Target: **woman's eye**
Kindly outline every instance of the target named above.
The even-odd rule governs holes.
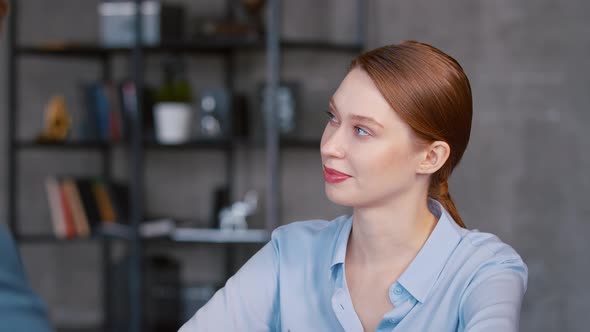
[[[324,112],[326,113],[330,121],[334,120],[335,118],[335,116],[329,111]]]
[[[355,129],[356,133],[360,136],[369,136],[370,134],[366,131],[363,129],[359,127],[355,127]]]

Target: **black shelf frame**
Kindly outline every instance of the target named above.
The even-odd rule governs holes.
[[[52,234],[30,234],[26,235],[21,235],[19,238],[19,242],[22,244],[29,244],[52,243],[59,243],[68,244],[75,243],[92,242],[96,242],[108,240],[120,240],[125,241],[130,239],[130,237],[126,236],[105,235],[101,234],[95,234],[91,236],[87,237],[77,237],[69,239],[64,239],[58,238]]]
[[[103,142],[62,142],[40,143],[33,141],[13,141],[13,147],[16,151],[21,150],[83,150],[81,151],[107,149],[111,147],[111,145],[107,143]]]
[[[24,56],[42,56],[63,57],[86,58],[99,58],[108,57],[116,55],[127,55],[133,52],[133,48],[125,47],[110,48],[88,43],[64,43],[60,45],[30,45],[18,47],[15,51],[17,55]],[[221,55],[238,51],[264,51],[264,43],[257,41],[253,42],[233,41],[217,42],[214,40],[205,41],[199,41],[170,44],[164,44],[159,46],[145,47],[141,47],[142,53],[147,54],[179,53],[184,54],[204,54]],[[279,46],[283,49],[290,50],[336,52],[341,52],[358,53],[362,51],[364,45],[356,43],[340,43],[320,40],[298,41],[281,41]]]
[[[178,144],[163,144],[153,141],[142,141],[144,150],[216,150],[233,149],[242,146],[253,148],[258,147],[264,147],[264,142],[237,139],[235,140],[195,140]],[[27,150],[77,150],[84,151],[123,148],[128,143],[122,142],[90,142],[70,141],[62,142],[40,143],[33,141],[18,141],[13,143],[13,147],[16,151]],[[308,138],[299,139],[291,138],[286,138],[279,141],[280,147],[301,149],[308,148],[319,148],[321,140]]]
[[[19,101],[17,97],[19,78],[18,57],[72,58],[99,61],[102,69],[101,79],[110,81],[112,69],[111,63],[114,56],[129,56],[132,61],[132,77],[138,89],[138,104],[142,98],[144,56],[171,53],[190,55],[223,56],[225,67],[225,86],[230,89],[234,89],[234,59],[236,52],[265,52],[267,79],[270,97],[265,107],[272,110],[276,104],[276,94],[280,80],[281,50],[330,52],[358,54],[366,47],[366,0],[356,0],[357,31],[353,42],[336,42],[317,40],[281,40],[279,33],[281,22],[280,0],[268,0],[267,5],[267,33],[264,40],[236,41],[202,40],[149,47],[138,44],[128,48],[106,48],[96,44],[84,43],[33,45],[18,45],[18,1],[12,0],[9,19],[9,51],[7,64],[8,82],[7,150],[8,154],[7,213],[9,225],[18,243],[31,245],[48,243],[59,244],[94,242],[101,243],[103,285],[103,309],[105,317],[101,330],[111,331],[113,314],[110,310],[110,298],[111,242],[124,240],[129,246],[132,259],[129,280],[134,280],[129,286],[131,305],[129,332],[138,332],[142,330],[143,315],[142,308],[142,266],[143,246],[151,244],[168,243],[184,245],[197,244],[220,244],[226,247],[226,278],[232,275],[236,245],[247,243],[263,244],[270,239],[270,231],[278,225],[279,216],[280,188],[276,179],[280,178],[280,148],[301,149],[319,148],[320,139],[309,139],[279,138],[276,125],[277,120],[271,117],[267,118],[267,131],[263,142],[236,139],[221,141],[193,141],[176,145],[166,145],[142,140],[140,111],[132,122],[130,142],[88,142],[40,143],[17,139]],[[239,146],[265,148],[268,170],[266,223],[265,234],[254,241],[243,238],[208,238],[198,234],[193,237],[171,236],[167,238],[141,238],[138,234],[139,225],[144,215],[144,156],[147,151],[218,150],[225,151],[226,177],[231,197],[234,180],[234,150]],[[97,151],[102,155],[101,177],[111,178],[111,155],[114,148],[125,148],[129,157],[130,191],[130,225],[126,231],[118,233],[100,233],[87,238],[59,239],[53,235],[37,234],[28,235],[20,233],[17,201],[19,192],[17,182],[20,171],[16,168],[19,152],[27,150],[76,151]],[[140,37],[141,23],[136,13],[136,36]],[[227,16],[231,16],[229,6],[232,1],[228,1]],[[139,6],[143,0],[134,0]]]

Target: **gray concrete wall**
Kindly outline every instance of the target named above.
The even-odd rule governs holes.
[[[528,264],[530,271],[529,285],[522,311],[522,331],[585,331],[585,317],[590,291],[586,284],[590,278],[588,202],[590,158],[586,152],[590,143],[586,130],[590,124],[588,86],[590,70],[590,26],[585,15],[590,9],[588,1],[479,1],[375,0],[370,2],[368,36],[370,47],[412,39],[431,43],[457,58],[470,78],[474,95],[474,115],[471,141],[463,161],[451,179],[450,190],[468,227],[494,233],[515,247]],[[54,245],[23,245],[22,251],[32,285],[48,302],[52,318],[59,325],[94,324],[100,321],[100,250],[91,242]],[[222,154],[217,152],[178,152],[159,151],[147,153],[146,161],[147,208],[152,213],[173,213],[178,216],[208,218],[212,185],[223,182]],[[52,94],[64,92],[75,114],[80,105],[75,87],[76,82],[92,80],[99,74],[99,67],[91,62],[26,58],[19,63],[22,76],[20,86],[19,137],[29,138],[40,130],[43,105]],[[46,175],[61,172],[84,174],[98,171],[99,158],[96,154],[80,152],[24,152],[19,160],[21,172],[19,206],[25,232],[51,232],[42,181]],[[283,78],[305,81],[301,101],[305,137],[319,137],[324,124],[323,110],[342,77],[350,56],[294,50],[284,56]],[[97,36],[96,1],[55,0],[51,1],[21,0],[21,42],[29,43],[60,39],[89,40]],[[283,217],[282,223],[309,218],[329,218],[349,211],[329,202],[324,196],[318,151],[291,150],[283,153]],[[326,38],[342,41],[353,36],[354,1],[284,1],[283,36],[295,38]],[[168,251],[188,263],[182,277],[186,282],[214,280],[221,276],[223,251],[206,246],[193,246]],[[264,154],[261,150],[238,151],[236,195],[250,188],[265,189]],[[192,57],[189,63],[190,75],[195,89],[223,84],[222,62],[212,57]],[[242,92],[253,92],[252,86],[264,77],[264,62],[259,53],[239,54],[237,86]],[[186,1],[194,15],[221,14],[223,5],[216,1]],[[6,74],[0,79],[0,121],[6,122]],[[157,83],[157,57],[149,57],[147,79]],[[114,169],[116,175],[125,177],[125,157],[118,151]],[[116,61],[115,77],[126,74],[126,60],[122,58]],[[0,211],[5,212],[5,177],[1,177]],[[0,53],[1,68],[5,68],[6,48],[5,42]],[[0,153],[4,153],[6,136],[2,135]]]

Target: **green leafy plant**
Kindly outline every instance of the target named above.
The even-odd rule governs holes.
[[[158,89],[155,94],[155,102],[168,102],[191,103],[192,101],[191,86],[187,79],[183,78],[184,67],[181,61],[176,58],[167,58],[163,64],[164,76],[163,84]]]

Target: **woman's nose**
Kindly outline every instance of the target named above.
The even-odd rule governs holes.
[[[321,154],[326,157],[341,158],[345,157],[345,148],[343,138],[339,133],[339,130],[334,130],[329,133],[327,129],[322,137],[321,144]]]

